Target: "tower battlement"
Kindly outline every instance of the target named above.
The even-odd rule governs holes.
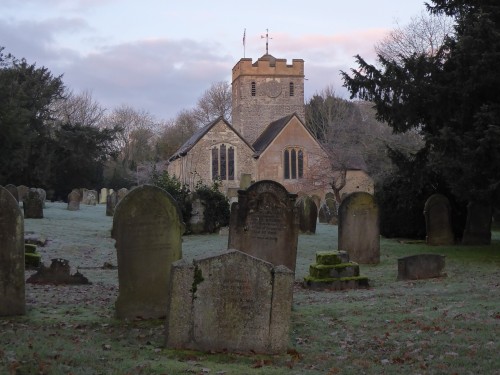
[[[271,55],[264,55],[254,62],[253,62],[251,58],[243,58],[232,68],[232,81],[234,82],[238,77],[247,75],[258,76],[265,76],[267,75],[276,77],[283,76],[289,76],[304,77],[304,59],[293,59],[291,65],[287,64],[287,59],[279,59],[275,58]]]

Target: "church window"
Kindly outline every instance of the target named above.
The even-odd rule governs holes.
[[[230,146],[228,147],[224,144],[220,144],[222,145],[212,148],[211,152],[212,174],[212,179],[214,180],[218,179],[223,180],[234,180],[235,176],[235,149]]]
[[[283,159],[284,179],[299,179],[303,178],[304,164],[304,153],[302,149],[295,147],[291,147],[284,150]]]
[[[256,96],[256,83],[254,80],[251,84],[251,96]]]
[[[289,94],[290,96],[294,96],[294,83],[292,82],[290,82],[289,87]]]

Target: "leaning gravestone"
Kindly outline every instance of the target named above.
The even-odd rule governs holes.
[[[280,184],[274,181],[263,180],[253,184],[246,190],[239,190],[238,203],[233,203],[231,210],[228,248],[236,249],[269,262],[274,265],[283,265],[295,272],[298,237],[298,218],[295,206],[296,194],[291,194]]]
[[[79,189],[73,189],[69,195],[68,196],[68,204],[67,209],[71,211],[75,211],[80,209],[80,198],[81,198]]]
[[[12,195],[4,188],[0,186],[0,316],[20,315],[25,313],[25,265],[24,254],[25,250],[24,245],[24,222],[22,213],[18,203]]]
[[[166,324],[166,347],[180,349],[180,348],[207,351],[219,351],[263,353],[273,354],[286,352],[289,338],[294,276],[293,272],[284,266],[276,266],[236,250],[229,250],[214,256],[195,259],[191,265],[182,260],[173,264],[172,269],[171,298],[169,302]]]
[[[424,207],[424,213],[426,225],[426,243],[429,245],[450,245],[454,243],[454,237],[451,222],[451,210],[449,201],[447,197],[441,194],[432,194],[427,200]]]
[[[299,225],[299,229],[300,233],[307,234],[315,234],[318,215],[318,212],[316,204],[312,197],[306,195],[298,198],[295,205],[298,211]]]
[[[482,204],[477,202],[470,202],[467,206],[467,216],[466,223],[463,235],[462,242],[465,245],[487,245],[491,244],[491,228],[493,212],[492,207],[489,205]]]
[[[342,200],[339,209],[338,240],[338,248],[347,251],[351,260],[361,264],[377,264],[380,260],[380,249],[379,218],[378,207],[371,194],[363,192],[356,192],[348,195]]]
[[[23,202],[24,218],[29,218],[38,219],[43,218],[43,202],[38,191],[35,189],[31,189],[28,193]]]
[[[18,190],[16,186],[12,184],[9,184],[5,186],[5,189],[11,193],[16,200],[17,201],[19,202],[19,197]]]
[[[116,240],[115,246],[117,251],[119,287],[119,294],[116,303],[116,317],[121,318],[159,318],[166,316],[170,277],[170,268],[172,263],[180,259],[182,255],[182,242],[181,237],[185,227],[181,221],[182,216],[176,202],[166,191],[154,186],[144,185],[133,190],[120,201],[116,207],[113,219],[112,237]]]

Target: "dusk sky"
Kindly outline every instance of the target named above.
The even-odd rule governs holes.
[[[0,0],[0,46],[6,47],[4,52],[48,68],[55,75],[63,74],[63,82],[76,93],[87,89],[101,105],[110,110],[123,104],[149,112],[159,120],[173,119],[181,110],[193,108],[199,98],[214,82],[231,80],[231,68],[243,57],[256,59],[265,54],[265,39],[261,38],[269,28],[269,53],[278,58],[305,60],[305,100],[330,85],[339,96],[348,97],[340,79],[338,71],[356,67],[353,55],[359,54],[369,61],[374,62],[374,47],[391,29],[408,24],[412,17],[418,17],[425,9],[424,0],[369,0],[345,1],[330,0],[288,1],[256,0],[249,1],[137,0]],[[243,48],[243,33],[246,28],[246,49]]]

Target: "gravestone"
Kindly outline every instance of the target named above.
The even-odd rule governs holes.
[[[451,210],[449,201],[447,197],[441,194],[432,194],[427,200],[424,207],[424,213],[426,225],[426,243],[429,245],[450,245],[454,243],[454,236],[451,223]]]
[[[311,196],[306,195],[298,198],[295,205],[298,213],[299,229],[300,233],[307,234],[316,234],[316,225],[318,216],[318,212],[316,204]]]
[[[351,260],[361,264],[378,264],[380,259],[379,211],[372,195],[364,192],[356,192],[348,195],[342,200],[339,209],[338,240],[338,248],[347,251]]]
[[[67,209],[71,211],[75,211],[80,209],[80,198],[81,198],[79,189],[73,189],[68,195],[68,204]]]
[[[247,189],[252,183],[252,178],[251,174],[248,174],[242,173],[240,179],[240,188],[243,189]]]
[[[18,203],[12,195],[4,188],[0,186],[0,316],[20,315],[25,313],[25,274],[24,222],[22,213]]]
[[[297,211],[295,207],[296,194],[291,194],[280,184],[274,181],[264,180],[252,184],[247,190],[239,190],[238,203],[233,203],[231,210],[228,248],[236,249],[269,262],[274,265],[283,265],[295,272],[298,237],[298,222]]]
[[[84,198],[82,199],[82,203],[86,205],[96,205],[97,203],[97,195],[98,195],[97,191],[93,190],[87,190],[86,189]]]
[[[88,189],[84,188],[80,188],[79,190],[80,194],[80,202],[84,202],[82,201],[86,200],[86,196],[87,196]]]
[[[113,216],[115,211],[115,208],[118,202],[118,197],[116,192],[114,191],[113,191],[107,196],[106,211],[106,216]]]
[[[442,272],[445,266],[445,256],[434,254],[416,254],[418,255],[409,256],[398,259],[398,273],[397,280],[411,280],[433,278],[447,276]]]
[[[335,200],[335,199],[330,198],[326,198],[324,202],[321,204],[318,215],[320,224],[321,223],[334,224],[338,224],[337,215],[337,204]]]
[[[197,194],[193,194],[191,198],[192,209],[191,212],[191,217],[189,221],[189,226],[192,234],[200,234],[205,232],[205,221],[204,217],[205,207],[200,199]]]
[[[43,218],[43,202],[38,191],[35,189],[30,189],[27,195],[24,199],[23,203],[24,217],[25,219],[30,218],[35,219],[39,219]]]
[[[32,274],[26,281],[27,283],[34,284],[70,285],[78,285],[91,284],[87,278],[78,271],[74,274],[70,273],[69,261],[65,259],[57,258],[52,259],[50,267],[46,267],[42,264],[36,273]]]
[[[173,264],[172,269],[171,298],[169,302],[166,324],[166,344],[168,348],[208,351],[220,351],[273,354],[286,352],[289,339],[289,329],[292,305],[294,273],[284,266],[276,266],[236,250],[229,250],[218,255],[195,259],[191,265],[182,260]]]
[[[9,184],[5,186],[5,189],[11,193],[14,198],[15,198],[18,203],[19,201],[19,197],[18,190],[16,186],[12,184]]]
[[[107,200],[108,192],[107,188],[101,188],[99,198],[99,204],[106,204]]]
[[[125,188],[122,188],[117,191],[117,202],[120,202],[129,192],[129,190]]]
[[[492,207],[489,205],[482,204],[477,202],[470,202],[467,206],[467,216],[465,228],[463,234],[462,243],[465,245],[487,245],[491,244],[491,228],[493,212]]]
[[[38,192],[41,200],[42,202],[42,207],[45,208],[46,197],[47,195],[45,190],[41,188],[34,188],[29,190],[34,190]]]
[[[19,185],[18,187],[17,185],[18,195],[18,200],[19,202],[23,202],[24,199],[27,195],[30,189],[27,186],[23,185]]]
[[[154,186],[145,185],[136,188],[126,195],[116,207],[113,219],[112,236],[115,240],[118,264],[119,295],[115,305],[117,318],[159,318],[166,316],[171,264],[181,258],[182,234],[185,228],[181,220],[182,216],[175,200],[164,190]]]
[[[312,200],[315,202],[317,209],[318,211],[321,203],[321,199],[317,194],[316,196],[315,194],[311,196]]]

